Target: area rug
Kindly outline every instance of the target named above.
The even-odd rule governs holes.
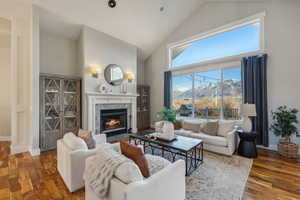
[[[188,177],[186,177],[186,200],[241,200],[252,165],[253,160],[238,156],[239,155],[234,155],[231,157],[221,155],[208,152],[204,152],[204,163]],[[161,155],[158,149],[154,154]],[[166,159],[171,156],[165,154]],[[146,149],[146,153],[150,153],[150,151]]]
[[[242,199],[243,194],[246,184],[252,165],[252,159],[249,159],[235,155],[231,157],[228,157],[208,152],[204,152],[204,163],[190,176],[186,178],[186,199],[189,200],[238,200]]]

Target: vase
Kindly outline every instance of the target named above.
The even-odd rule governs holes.
[[[173,140],[175,136],[174,131],[174,125],[173,123],[168,121],[164,121],[162,129],[162,135],[163,139],[169,140]]]

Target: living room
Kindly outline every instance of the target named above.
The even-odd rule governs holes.
[[[180,0],[131,1],[117,0],[92,0],[88,2],[80,0],[1,0],[0,15],[0,54],[2,90],[1,100],[0,133],[0,199],[129,199],[175,199],[299,199],[299,122],[300,96],[293,90],[297,85],[299,70],[297,66],[300,49],[298,13],[300,2],[296,0],[192,0],[188,2]]]

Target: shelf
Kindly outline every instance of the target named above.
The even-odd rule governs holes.
[[[64,91],[65,94],[77,94],[77,92],[76,91],[72,92],[74,91]]]
[[[48,132],[52,132],[50,133],[55,132],[60,132],[62,130],[58,129],[53,129],[55,130],[45,130],[46,134]]]
[[[46,121],[47,120],[57,119],[61,117],[45,117]]]
[[[47,92],[47,90],[44,92],[49,93],[59,93],[59,91],[57,90],[50,90],[52,91],[48,90]]]
[[[64,118],[76,118],[76,115],[70,115],[68,116],[64,116]]]

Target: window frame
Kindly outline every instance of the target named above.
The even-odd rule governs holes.
[[[192,102],[193,105],[192,116],[188,118],[196,119],[195,116],[195,91],[194,93],[195,87],[195,74],[203,72],[215,71],[220,70],[221,74],[222,89],[221,90],[222,95],[221,100],[221,105],[220,116],[219,120],[225,120],[224,117],[224,111],[223,113],[224,105],[223,92],[224,70],[228,69],[232,69],[240,67],[241,69],[241,63],[240,61],[237,61],[233,62],[228,62],[219,64],[215,64],[210,66],[194,69],[192,69],[176,71],[172,74],[172,78],[174,77],[188,75],[192,75],[192,89],[193,93]],[[173,105],[173,82],[172,85],[172,91],[171,102]],[[244,102],[244,96],[242,95],[242,102]],[[241,81],[243,81],[243,77],[241,75]],[[243,95],[243,87],[242,89],[242,93]],[[236,121],[241,121],[239,120],[233,120]]]
[[[203,33],[197,35],[178,42],[170,43],[172,44],[167,45],[168,65],[169,70],[181,70],[181,69],[197,67],[200,65],[206,65],[211,63],[220,62],[225,62],[227,61],[240,59],[240,58],[256,54],[261,54],[265,52],[265,38],[264,19],[266,15],[266,12],[263,12],[228,24]],[[241,54],[214,59],[190,64],[173,67],[172,64],[172,49],[176,48],[177,47],[186,45],[194,42],[214,36],[219,34],[237,29],[246,26],[250,25],[258,23],[259,23],[260,31],[260,50]]]

